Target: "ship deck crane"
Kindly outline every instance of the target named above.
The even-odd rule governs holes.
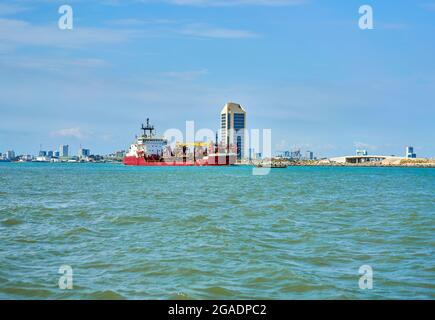
[[[180,147],[206,147],[210,146],[210,142],[195,142],[185,143],[177,142],[177,144],[176,145]]]

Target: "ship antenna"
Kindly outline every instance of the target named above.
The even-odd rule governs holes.
[[[149,136],[151,137],[153,135],[154,127],[149,124],[149,118],[147,118],[147,122],[146,122],[147,124],[145,128],[144,124],[142,124],[142,128],[141,128],[144,132],[144,136],[147,137],[147,131],[149,131]]]

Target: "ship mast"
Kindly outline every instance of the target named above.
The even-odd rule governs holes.
[[[216,154],[219,153],[219,149],[218,138],[218,132],[216,132],[215,143],[215,149],[214,151]]]
[[[154,126],[150,125],[149,122],[149,118],[147,118],[147,123],[146,128],[143,123],[141,129],[142,130],[144,131],[144,136],[145,138],[150,137],[152,137],[153,136]],[[149,135],[147,135],[147,131],[149,131]]]

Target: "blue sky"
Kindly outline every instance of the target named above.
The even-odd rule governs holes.
[[[74,153],[80,144],[99,154],[127,148],[145,118],[150,117],[160,133],[170,128],[184,128],[185,120],[195,120],[197,129],[205,128],[218,129],[219,111],[227,101],[239,102],[247,109],[249,128],[272,128],[273,151],[297,148],[314,151],[317,156],[353,154],[356,148],[368,149],[371,153],[403,155],[405,145],[413,145],[419,156],[435,157],[435,0],[378,1],[280,0],[199,0],[87,1],[0,0],[0,153],[13,148],[19,153],[36,153],[41,145],[46,149],[57,149],[61,143],[70,144]],[[58,30],[58,7],[63,4],[70,4],[74,11],[74,31]],[[372,5],[374,12],[374,31],[358,29],[359,7],[364,4]]]

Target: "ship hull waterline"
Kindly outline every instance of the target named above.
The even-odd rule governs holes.
[[[128,156],[123,159],[123,164],[127,166],[142,166],[165,167],[174,167],[179,166],[183,167],[204,166],[230,166],[235,164],[235,161],[232,161],[231,156],[226,156],[225,159],[220,158],[220,159],[203,160],[189,161],[168,161],[170,160],[165,161],[147,160],[142,157],[128,157]]]

